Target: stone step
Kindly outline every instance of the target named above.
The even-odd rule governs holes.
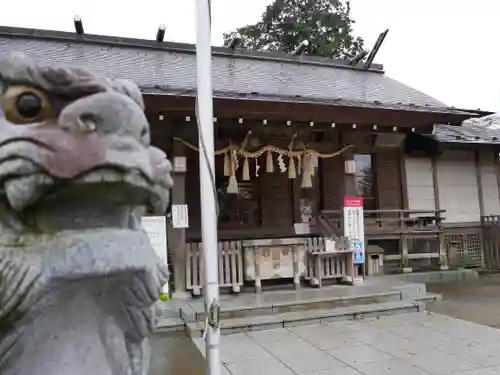
[[[183,331],[185,328],[185,322],[179,317],[175,318],[162,318],[157,320],[155,328],[155,331],[160,332],[172,332]]]
[[[440,301],[442,300],[442,295],[434,293],[426,293],[425,295],[414,298],[412,299],[415,301],[427,303],[430,303]]]
[[[221,321],[221,334],[227,334],[241,332],[288,327],[304,324],[325,323],[341,320],[351,320],[369,318],[380,316],[420,311],[424,311],[425,307],[423,303],[404,300],[403,301],[376,303],[372,303],[364,305],[354,305],[343,307],[338,307],[331,309],[318,309],[303,311],[299,311],[276,313],[234,318],[228,318]],[[204,328],[203,322],[199,321],[197,322],[190,322],[186,324],[188,334],[193,338],[198,338],[202,336]]]
[[[238,304],[231,306],[221,306],[221,311],[220,316],[222,321],[229,319],[234,319],[286,313],[301,312],[313,310],[329,310],[341,307],[357,305],[362,305],[389,302],[395,302],[407,299],[403,291],[388,291],[384,292],[359,294],[348,296],[324,295],[320,297],[303,299],[280,301],[271,301],[263,302],[246,306],[247,305]],[[199,311],[195,313],[195,321],[204,321],[205,315],[204,311]],[[185,319],[189,321],[193,319]]]

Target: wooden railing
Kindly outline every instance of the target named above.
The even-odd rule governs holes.
[[[308,280],[314,285],[321,286],[322,280],[349,277],[353,277],[352,252],[348,251],[342,237],[337,239],[335,252],[327,251],[324,237],[307,237],[302,240],[294,260],[294,273],[298,273],[291,283],[297,283],[296,276]],[[218,266],[219,286],[229,288],[234,292],[239,292],[244,282],[244,268],[251,265],[245,262],[245,251],[249,250],[243,246],[243,241],[220,241],[218,247]],[[203,279],[203,269],[202,248],[200,242],[186,243],[186,279],[187,289],[195,295],[200,295],[202,291]]]
[[[442,229],[442,223],[444,219],[445,210],[364,210],[364,225],[366,234],[378,234],[389,231],[393,234],[406,234],[428,232],[436,232]],[[343,211],[337,210],[322,210],[319,216],[322,217],[337,234],[343,232]]]
[[[352,251],[348,250],[348,244],[344,242],[344,237],[338,237],[335,252],[327,251],[325,244],[325,239],[321,237],[309,237],[305,243],[305,271],[304,278],[312,285],[321,287],[323,280],[334,279],[342,279],[349,278],[353,282],[354,273]]]
[[[218,276],[219,286],[232,288],[232,292],[239,292],[240,288],[243,284],[243,259],[242,246],[240,241],[223,241],[218,243],[218,263],[219,269]],[[203,270],[202,247],[200,242],[186,243],[186,278],[187,290],[191,290],[194,295],[200,295],[203,282]]]
[[[336,238],[342,236],[341,230],[338,226],[337,222],[330,222],[327,216],[326,217],[322,211],[320,211],[317,216],[316,225],[317,232],[325,237]]]

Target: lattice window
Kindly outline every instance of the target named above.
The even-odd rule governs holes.
[[[474,262],[475,261],[479,262],[482,261],[482,257],[481,238],[479,233],[470,233],[466,235],[466,241],[465,246],[467,250],[467,254],[470,261]]]
[[[483,257],[482,250],[481,234],[477,232],[475,233],[471,233],[449,234],[445,235],[445,242],[446,254],[451,266],[476,266],[481,265]]]
[[[461,234],[450,234],[445,236],[445,242],[446,254],[449,259],[456,258],[462,258],[462,260],[464,256],[463,235]]]

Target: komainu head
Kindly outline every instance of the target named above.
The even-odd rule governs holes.
[[[152,212],[163,213],[167,207],[169,190],[172,186],[171,165],[162,151],[151,146],[149,126],[144,111],[144,103],[138,87],[133,83],[122,80],[113,80],[97,76],[83,69],[38,65],[31,59],[21,54],[0,57],[0,199],[11,212],[35,212],[39,209],[76,201],[95,204],[136,207],[143,206]]]

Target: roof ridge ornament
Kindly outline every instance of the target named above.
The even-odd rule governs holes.
[[[380,34],[375,43],[372,49],[369,54],[367,59],[363,66],[364,69],[370,69],[372,64],[382,45],[390,29],[386,29],[385,31]]]
[[[295,50],[291,52],[291,55],[302,55],[306,53],[307,48],[309,45],[309,41],[307,40],[303,40],[296,48]]]
[[[234,33],[231,39],[227,45],[226,47],[234,50],[237,46],[241,44],[242,39],[240,34],[238,33]]]
[[[166,25],[162,24],[160,24],[157,31],[156,37],[156,41],[159,42],[163,42],[164,40],[166,29]]]
[[[82,17],[78,15],[75,15],[74,18],[74,25],[75,31],[78,35],[82,35],[84,34],[84,30],[83,26]]]

